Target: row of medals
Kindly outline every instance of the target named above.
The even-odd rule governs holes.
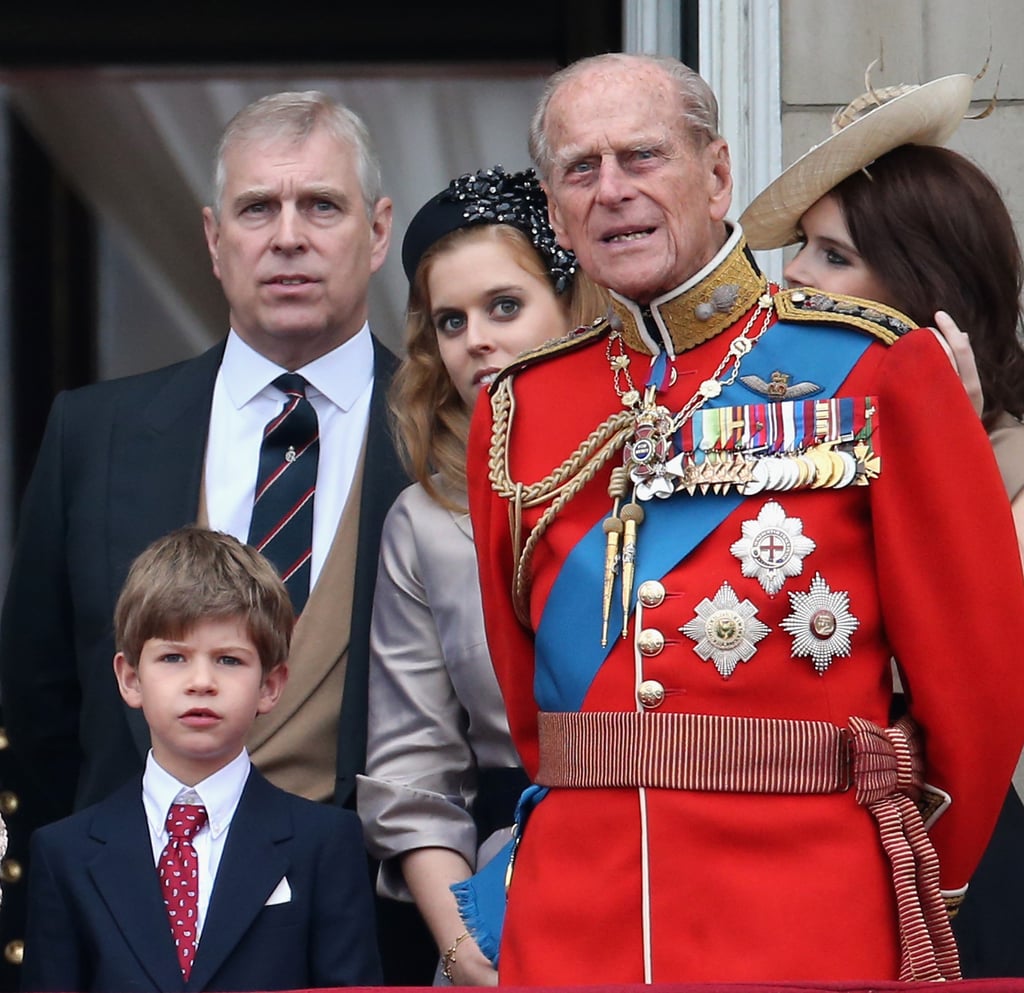
[[[851,443],[828,442],[812,446],[802,451],[757,456],[743,451],[708,451],[700,462],[690,453],[682,453],[663,465],[664,475],[675,477],[674,492],[723,494],[735,488],[740,494],[749,496],[765,491],[786,491],[800,489],[839,489],[854,485],[866,485],[879,474],[879,460],[868,442],[863,440]]]

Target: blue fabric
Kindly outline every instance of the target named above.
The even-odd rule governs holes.
[[[510,839],[494,857],[469,878],[451,885],[463,923],[485,956],[497,969],[506,900],[506,872],[513,852],[515,839]]]
[[[497,969],[506,902],[506,882],[508,871],[531,811],[549,791],[546,787],[532,785],[524,791],[517,804],[514,835],[494,857],[469,878],[449,887],[456,898],[460,915],[467,929],[485,955]]]

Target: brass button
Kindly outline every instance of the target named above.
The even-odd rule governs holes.
[[[22,878],[23,870],[21,863],[12,857],[4,860],[0,864],[0,880],[4,883],[16,883]]]
[[[664,601],[666,594],[665,588],[662,583],[656,580],[647,580],[640,584],[638,591],[638,597],[643,606],[647,608],[653,608],[658,606]]]
[[[0,812],[6,815],[14,814],[18,810],[20,801],[16,793],[8,790],[0,792]]]
[[[5,728],[0,727],[0,750],[6,749],[9,745],[9,740]]]
[[[21,965],[24,955],[24,942],[20,939],[15,939],[7,943],[4,948],[4,958],[9,964],[16,965]]]
[[[655,680],[645,680],[638,686],[637,695],[638,700],[643,707],[650,709],[658,707],[663,701],[665,696],[664,686],[659,682]]]
[[[665,643],[665,638],[662,632],[653,628],[648,628],[641,631],[637,640],[639,650],[644,656],[651,657],[660,654],[664,647]]]

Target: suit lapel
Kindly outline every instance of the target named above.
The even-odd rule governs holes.
[[[88,872],[142,969],[151,978],[154,989],[169,991],[184,990],[184,985],[172,938],[154,861],[149,832],[141,797],[141,783],[137,778],[114,794],[98,808],[90,829],[90,838],[98,843],[96,853],[88,862]]]
[[[224,346],[222,342],[200,356],[177,367],[141,409],[128,409],[115,420],[108,460],[112,468],[108,514],[110,603],[116,602],[121,577],[125,576],[134,557],[159,536],[196,520],[214,385]],[[125,708],[127,719],[141,756],[149,749],[149,733],[141,711]]]
[[[189,989],[201,990],[207,986],[262,910],[275,887],[287,873],[290,863],[280,843],[292,837],[294,832],[290,814],[281,796],[256,769],[252,768],[230,828],[188,985]]]
[[[356,775],[364,769],[367,726],[369,626],[378,564],[380,537],[385,517],[397,495],[410,481],[397,456],[390,428],[387,400],[387,392],[398,360],[392,354],[374,338],[375,356],[374,386],[371,402],[361,500],[348,662],[339,727],[335,803],[350,806],[354,795]]]

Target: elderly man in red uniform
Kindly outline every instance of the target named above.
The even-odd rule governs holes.
[[[499,966],[503,984],[953,978],[960,974],[948,920],[988,839],[1022,743],[1024,688],[1014,632],[1024,593],[1010,514],[987,440],[954,373],[933,337],[888,308],[810,291],[778,291],[759,272],[729,211],[732,187],[728,147],[717,131],[717,102],[702,79],[674,60],[612,54],[578,62],[552,78],[535,116],[530,140],[560,240],[616,299],[609,318],[521,359],[494,384],[474,423],[469,477],[490,645],[517,748],[539,789],[516,851]],[[893,724],[893,658],[907,690],[909,714]]]

